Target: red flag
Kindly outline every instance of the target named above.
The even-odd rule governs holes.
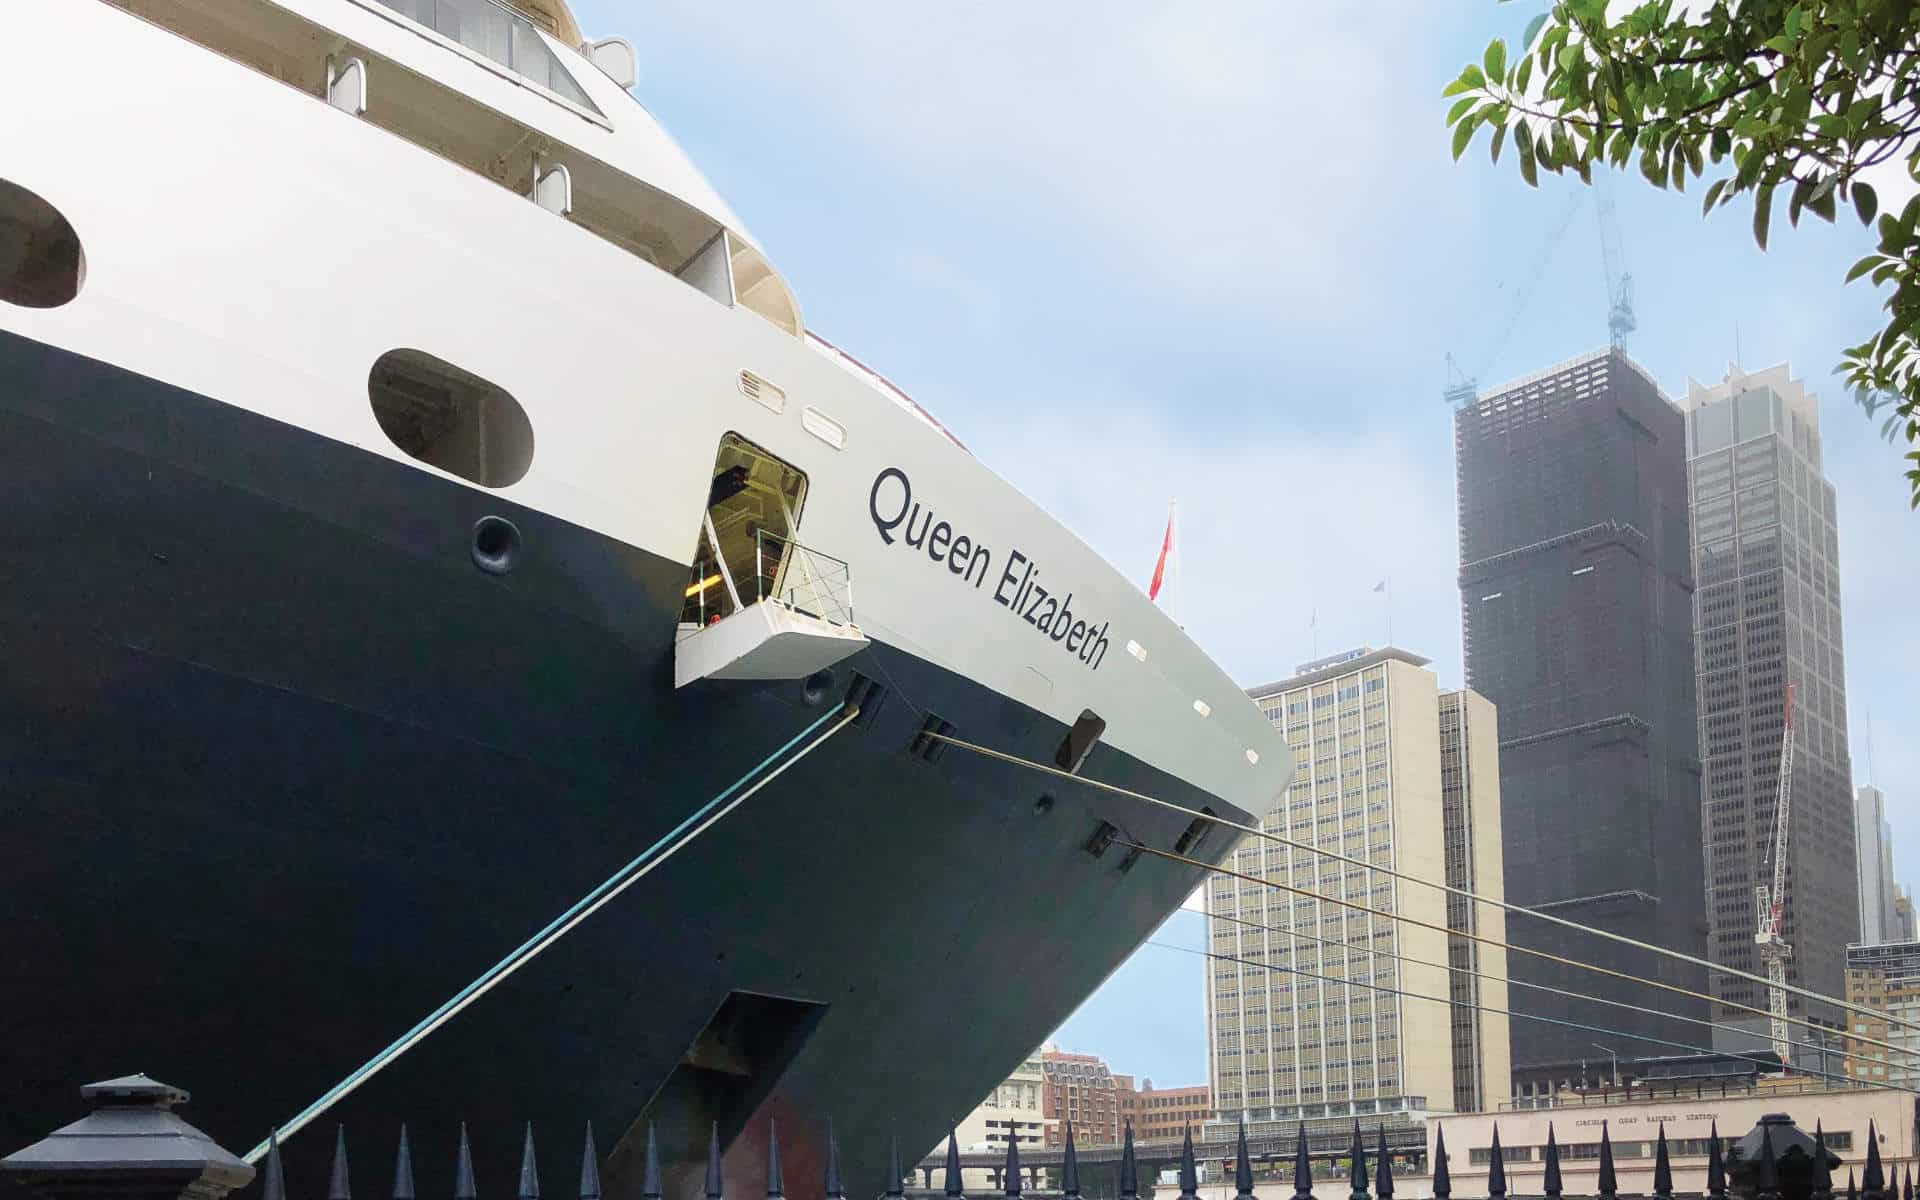
[[[1170,513],[1161,551],[1153,573],[1149,589],[1149,600],[1155,600],[1162,585],[1167,560],[1173,544],[1174,527],[1172,514]]]

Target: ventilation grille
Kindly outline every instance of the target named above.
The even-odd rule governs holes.
[[[936,762],[947,748],[947,744],[930,735],[951,736],[955,726],[936,715],[929,713],[909,748],[911,754],[927,762]]]
[[[845,703],[849,706],[858,708],[859,714],[853,722],[854,728],[865,729],[870,728],[876,719],[889,692],[886,687],[855,671],[847,691]]]
[[[749,371],[742,371],[739,376],[738,385],[742,394],[776,414],[783,413],[786,399],[784,391],[763,378]]]

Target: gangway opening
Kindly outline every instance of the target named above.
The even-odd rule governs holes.
[[[796,536],[808,482],[802,470],[731,432],[721,439],[685,594],[676,649],[676,687],[704,678],[751,679],[805,678],[855,653],[868,643],[854,621],[851,571],[846,561],[802,544]]]

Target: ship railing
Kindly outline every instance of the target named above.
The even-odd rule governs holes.
[[[754,595],[756,602],[773,602],[794,611],[839,626],[854,626],[853,589],[850,567],[846,561],[804,545],[766,529],[758,529],[755,538]]]

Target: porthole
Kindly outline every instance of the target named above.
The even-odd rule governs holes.
[[[75,299],[84,279],[85,261],[78,235],[62,214],[42,197],[5,179],[0,179],[0,301],[31,308],[55,308]]]
[[[481,518],[474,526],[471,553],[474,564],[488,574],[503,575],[511,571],[518,559],[522,543],[520,531],[512,521],[496,516],[489,516]]]
[[[523,406],[503,388],[450,363],[417,349],[396,349],[381,356],[372,367],[368,382],[369,398],[377,422],[395,446],[409,456],[484,487],[501,488],[518,482],[529,471],[534,451],[534,432]]]

